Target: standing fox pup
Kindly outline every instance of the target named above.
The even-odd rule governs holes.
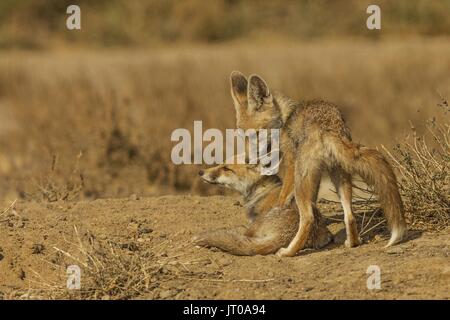
[[[210,184],[220,184],[237,191],[243,196],[244,204],[247,210],[247,214],[252,224],[246,227],[226,228],[205,232],[194,238],[194,243],[203,246],[216,247],[235,255],[264,255],[274,253],[284,246],[288,245],[297,232],[299,223],[299,216],[292,199],[292,204],[283,209],[273,208],[276,204],[281,188],[281,180],[276,176],[262,176],[257,165],[230,164],[232,165],[221,165],[199,172],[202,179]],[[314,210],[315,221],[305,247],[320,248],[331,242],[332,237],[319,212]]]
[[[333,104],[320,100],[298,103],[278,92],[271,93],[265,81],[257,75],[253,75],[247,80],[243,74],[235,71],[231,75],[231,91],[236,111],[237,127],[243,129],[262,129],[281,128],[280,145],[281,163],[278,171],[283,183],[277,205],[282,208],[290,202],[290,197],[294,193],[300,216],[300,224],[299,229],[287,248],[283,248],[277,253],[281,256],[293,256],[304,247],[314,222],[314,214],[322,173],[327,172],[336,188],[343,208],[347,236],[346,245],[351,248],[360,244],[356,222],[352,212],[352,174],[358,174],[370,185],[374,186],[391,231],[391,237],[387,246],[397,243],[404,237],[406,230],[403,205],[393,170],[381,153],[376,150],[367,148],[353,142],[349,131],[338,108]]]

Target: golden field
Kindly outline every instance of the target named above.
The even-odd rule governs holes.
[[[276,42],[268,47],[263,43],[248,44],[243,42],[222,45],[130,50],[62,50],[38,52],[10,51],[0,52],[0,194],[3,200],[26,198],[50,200],[163,194],[172,192],[215,193],[220,191],[199,183],[196,174],[199,167],[192,165],[173,166],[170,157],[171,148],[176,144],[170,141],[170,133],[177,128],[193,129],[193,120],[203,120],[203,128],[233,128],[235,121],[228,76],[232,70],[240,70],[246,74],[257,73],[265,78],[271,86],[297,99],[323,98],[334,102],[340,106],[352,130],[354,140],[373,147],[385,146],[391,148],[409,132],[412,124],[423,134],[425,121],[435,116],[438,120],[446,117],[444,110],[436,105],[450,93],[450,44],[447,38],[399,41],[365,42],[360,40],[322,41],[291,44]]]

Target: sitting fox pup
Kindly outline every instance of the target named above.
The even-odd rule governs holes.
[[[213,184],[220,184],[237,191],[243,196],[243,201],[250,221],[250,225],[231,228],[223,228],[203,233],[193,239],[196,245],[215,247],[235,255],[265,255],[275,253],[281,248],[287,246],[296,234],[299,224],[299,217],[294,200],[291,201],[291,205],[284,209],[275,209],[281,188],[281,180],[276,176],[265,176],[261,174],[258,165],[234,164],[226,164],[217,166],[198,173],[204,181]],[[314,211],[315,218],[313,227],[307,242],[307,247],[317,249],[326,245],[332,240],[332,236],[325,224],[318,210]]]

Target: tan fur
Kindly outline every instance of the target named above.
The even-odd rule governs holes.
[[[283,184],[277,204],[282,207],[289,203],[290,196],[294,192],[297,205],[299,209],[301,222],[298,231],[288,247],[280,250],[278,255],[291,256],[304,247],[314,221],[314,211],[322,174],[328,171],[339,194],[344,211],[347,234],[346,244],[352,248],[360,243],[356,224],[351,208],[351,174],[358,174],[369,184],[374,186],[378,193],[380,202],[391,230],[391,237],[388,246],[401,241],[406,232],[403,205],[393,170],[381,153],[376,150],[366,148],[352,142],[350,132],[339,110],[334,104],[320,100],[298,103],[280,93],[271,93],[265,81],[256,75],[250,76],[248,80],[240,72],[232,72],[231,77],[231,85],[232,95],[241,97],[234,100],[236,110],[237,126],[243,129],[260,129],[281,128],[281,154],[283,158],[278,173],[282,178]],[[247,88],[246,100],[243,97],[243,88]],[[237,90],[236,83],[240,84],[240,91]]]
[[[258,167],[253,165],[227,164],[201,171],[202,179],[208,183],[221,184],[238,191],[242,194],[248,217],[251,221],[249,225],[232,228],[223,228],[202,233],[194,239],[195,244],[210,247],[215,247],[235,255],[263,255],[275,253],[281,248],[289,244],[298,229],[299,217],[294,200],[286,209],[274,208],[279,196],[281,185],[278,176],[265,176],[261,175]],[[310,248],[321,248],[330,242],[332,237],[323,220],[318,210],[314,211],[315,222],[306,245]]]

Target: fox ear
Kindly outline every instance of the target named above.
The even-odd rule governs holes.
[[[230,76],[231,88],[231,94],[233,98],[234,102],[236,108],[241,107],[246,107],[247,105],[247,92],[248,82],[246,78],[241,72],[237,71],[233,71]]]
[[[262,78],[257,75],[251,75],[249,79],[247,98],[250,111],[251,110],[257,110],[261,108],[265,104],[269,104],[272,99],[269,89],[266,83]]]

